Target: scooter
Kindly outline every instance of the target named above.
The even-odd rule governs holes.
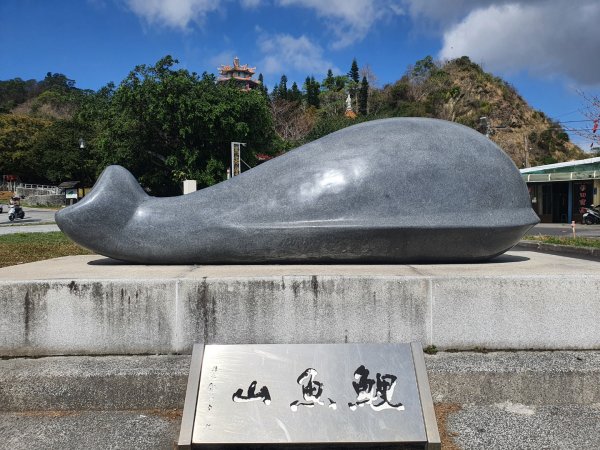
[[[8,212],[9,216],[8,217],[10,221],[14,221],[15,218],[22,219],[24,219],[25,215],[23,210],[21,206],[20,205],[16,205],[12,204],[14,205],[10,205],[10,208]]]
[[[592,205],[588,208],[585,208],[587,212],[583,214],[583,222],[588,225],[596,224],[600,224],[600,210],[598,205],[596,206]]]

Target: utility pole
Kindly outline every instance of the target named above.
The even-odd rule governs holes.
[[[486,116],[482,116],[481,118],[480,116],[480,124],[484,126],[485,128],[485,135],[488,139],[490,136],[490,126],[488,118]]]
[[[529,160],[529,150],[530,150],[527,136],[524,136],[525,154],[525,166],[526,168],[530,167]]]

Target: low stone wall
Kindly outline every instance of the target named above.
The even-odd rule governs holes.
[[[61,206],[65,205],[65,194],[59,194],[55,195],[52,195],[31,195],[24,198],[22,204],[26,206],[53,206],[51,207]]]

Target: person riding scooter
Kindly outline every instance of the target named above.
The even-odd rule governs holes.
[[[15,196],[10,199],[10,208],[8,212],[10,221],[13,221],[15,218],[22,219],[24,218],[24,212],[20,204],[20,197],[16,196]]]

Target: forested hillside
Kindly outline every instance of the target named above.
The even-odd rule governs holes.
[[[275,155],[354,123],[386,117],[411,116],[433,117],[458,122],[486,133],[505,150],[518,167],[583,158],[587,155],[571,143],[565,131],[542,112],[533,110],[510,84],[488,73],[465,57],[441,64],[428,57],[416,62],[394,83],[379,88],[375,75],[368,66],[361,67],[353,60],[348,74],[335,75],[330,71],[322,81],[308,75],[300,88],[296,82],[289,86],[285,74],[274,87],[244,92],[232,84],[217,84],[214,74],[200,75],[176,68],[177,61],[167,56],[152,66],[138,65],[118,86],[111,83],[96,92],[78,89],[75,82],[62,74],[49,73],[42,81],[14,79],[0,82],[0,174],[15,174],[28,182],[54,183],[77,179],[91,185],[106,164],[120,164],[131,170],[145,187],[155,195],[178,194],[182,179],[197,179],[202,187],[225,179],[231,141],[245,142],[243,160],[250,165],[256,164],[255,154]],[[350,93],[355,117],[347,118],[345,99]]]

